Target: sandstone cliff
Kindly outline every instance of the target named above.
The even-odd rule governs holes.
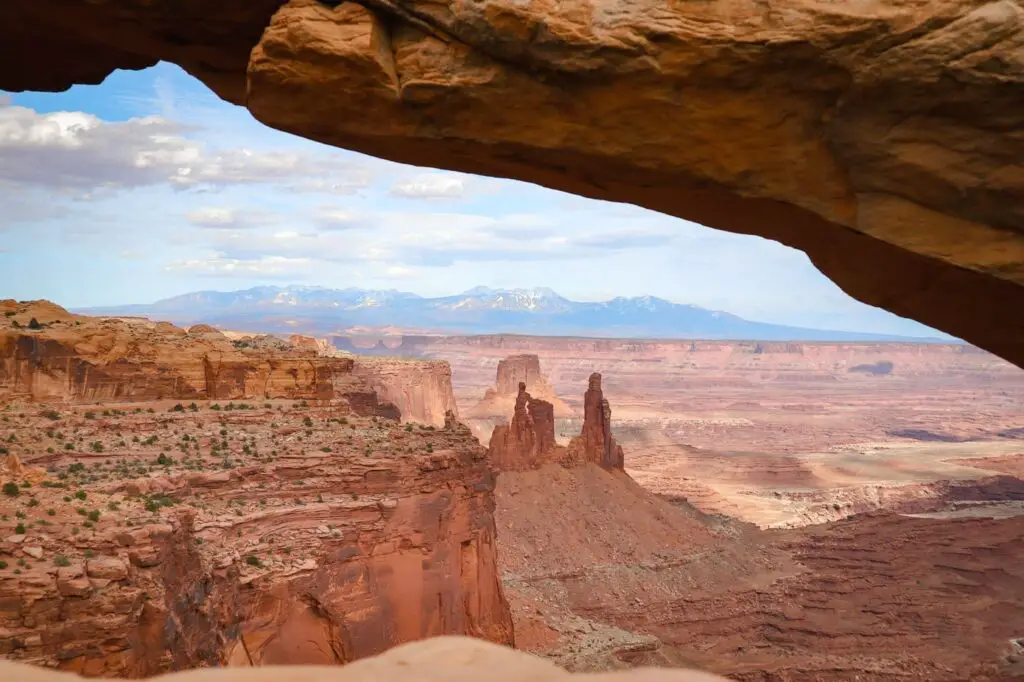
[[[446,412],[458,413],[453,390],[451,368],[447,362],[436,360],[422,360],[387,357],[358,356],[355,360],[354,375],[363,379],[375,390],[382,400],[392,403],[398,408],[404,419],[439,426],[444,425]]]
[[[16,398],[74,401],[178,399],[183,400],[297,399],[346,400],[357,414],[407,418],[441,427],[446,410],[455,410],[450,368],[445,362],[323,355],[322,344],[307,337],[294,337],[289,344],[271,337],[245,337],[234,340],[207,325],[194,325],[187,332],[170,324],[138,318],[97,318],[71,314],[48,302],[6,303],[14,315],[0,318],[0,400]],[[40,329],[27,327],[33,317],[40,321]]]
[[[724,230],[761,235],[804,250],[821,270],[852,296],[965,338],[1020,365],[1024,358],[1024,216],[1024,149],[1017,133],[1024,125],[1024,12],[1013,0],[933,0],[836,3],[829,0],[726,0],[710,3],[483,2],[440,5],[430,2],[281,0],[130,3],[109,0],[72,4],[59,0],[9,0],[0,7],[0,90],[63,89],[74,83],[97,83],[115,68],[139,68],[163,60],[177,63],[228,100],[244,105],[265,124],[326,143],[408,163],[522,179],[578,194],[640,205]]]
[[[492,466],[499,471],[522,471],[536,469],[548,463],[557,463],[570,467],[594,464],[609,470],[622,470],[624,465],[623,450],[615,441],[611,433],[611,409],[601,390],[601,374],[595,373],[590,376],[584,401],[585,413],[581,434],[571,440],[567,447],[557,445],[555,439],[555,415],[551,403],[531,397],[524,382],[520,383],[512,419],[508,425],[497,425],[492,433],[488,449],[488,456]]]
[[[498,576],[493,515],[493,477],[483,449],[452,414],[443,430],[348,414],[336,406],[303,407],[288,401],[255,411],[171,410],[152,402],[159,410],[106,410],[99,416],[65,408],[19,419],[16,441],[9,444],[29,465],[46,465],[45,481],[5,498],[5,510],[18,510],[18,518],[0,520],[0,656],[86,674],[136,677],[189,667],[342,663],[369,656],[401,643],[441,634],[464,634],[512,645],[512,628]],[[71,433],[84,434],[91,445],[79,449]]]

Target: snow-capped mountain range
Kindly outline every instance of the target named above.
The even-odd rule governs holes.
[[[184,324],[204,323],[227,328],[282,333],[298,332],[312,334],[344,333],[348,329],[396,328],[410,332],[461,334],[511,333],[556,336],[778,340],[879,340],[929,340],[876,334],[801,328],[746,320],[730,313],[672,302],[652,296],[617,298],[602,302],[574,302],[547,288],[519,289],[495,289],[479,286],[457,295],[431,298],[394,290],[339,289],[305,286],[266,286],[231,292],[200,291],[145,304],[79,309],[84,314],[144,316]]]

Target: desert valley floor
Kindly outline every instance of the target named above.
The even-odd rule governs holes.
[[[413,639],[444,633],[469,634],[537,653],[575,671],[647,665],[697,667],[741,680],[999,680],[1024,678],[1024,372],[971,347],[948,344],[839,344],[631,341],[503,336],[333,340],[248,338],[206,327],[184,330],[162,322],[77,317],[51,304],[8,303],[0,330],[0,433],[3,457],[0,532],[0,656],[97,676],[143,676],[183,667],[347,662]]]

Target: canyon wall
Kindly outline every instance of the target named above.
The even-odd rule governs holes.
[[[21,506],[27,494],[56,513],[47,517],[27,506],[29,528],[0,534],[0,555],[8,565],[0,572],[0,653],[2,657],[97,676],[137,677],[190,667],[344,663],[376,654],[398,644],[441,634],[465,634],[512,646],[512,625],[497,571],[493,492],[495,480],[482,447],[451,415],[445,428],[412,428],[372,417],[347,416],[330,406],[274,410],[258,415],[247,412],[122,413],[89,421],[64,411],[61,424],[74,420],[109,452],[88,462],[88,471],[61,467],[89,456],[62,451],[44,457],[51,469],[65,472],[8,503]],[[157,432],[166,423],[195,434],[195,459],[190,459],[191,439],[183,459],[162,453],[162,466],[151,466],[161,445],[120,441],[125,435]],[[204,450],[220,440],[231,433],[231,467],[202,466]],[[102,510],[83,525],[73,506]],[[69,484],[82,492],[81,501],[61,502]],[[38,436],[54,422],[39,417]],[[245,449],[239,450],[234,434],[244,434]],[[22,424],[21,439],[33,440],[26,424]],[[40,455],[22,452],[34,462]]]
[[[446,413],[451,412],[457,415],[458,411],[454,396],[451,369],[448,363],[443,361],[380,357],[357,357],[353,375],[365,379],[383,400],[392,403],[399,409],[404,419],[439,426],[444,425]]]
[[[410,419],[442,427],[446,411],[457,411],[453,394],[450,368],[445,361],[325,356],[326,343],[294,334],[288,344],[272,337],[244,337],[233,340],[207,325],[193,325],[187,331],[165,322],[154,323],[141,318],[97,318],[75,315],[46,302],[8,303],[14,314],[0,319],[0,396],[74,401],[137,400],[347,399],[357,412]],[[28,321],[34,318],[45,319],[40,329],[28,329]]]

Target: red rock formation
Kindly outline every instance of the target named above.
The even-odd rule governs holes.
[[[318,339],[314,337],[297,334],[291,334],[288,339],[290,345],[297,350],[302,351],[311,352],[320,355],[326,354],[330,348],[329,343],[325,340]]]
[[[499,471],[524,471],[538,468],[549,462],[557,462],[569,468],[592,463],[607,469],[623,470],[624,457],[622,449],[611,435],[611,412],[609,404],[603,397],[600,374],[595,373],[590,376],[588,389],[585,394],[585,419],[580,436],[573,438],[567,447],[556,445],[554,433],[554,409],[550,402],[533,398],[527,391],[525,382],[520,383],[512,419],[509,424],[495,426],[489,444],[489,458],[493,467]]]
[[[545,401],[532,398],[526,389],[526,382],[520,382],[512,420],[509,424],[496,426],[491,437],[489,447],[489,459],[493,467],[499,471],[513,471],[534,469],[551,460],[555,452],[553,405]]]
[[[173,412],[156,403],[157,413],[114,410],[111,416],[88,420],[75,410],[61,410],[61,428],[88,429],[90,440],[103,443],[102,454],[34,450],[32,455],[63,475],[46,486],[34,485],[6,503],[27,513],[25,534],[12,533],[18,519],[0,520],[0,611],[0,656],[95,676],[139,677],[181,668],[298,663],[337,664],[369,656],[403,642],[444,634],[464,634],[512,645],[511,620],[496,569],[493,479],[484,451],[450,413],[448,429],[409,428],[377,419],[345,416],[333,407],[297,407],[262,415],[208,410]],[[19,442],[51,441],[53,421],[40,414],[19,422]],[[164,427],[194,435],[169,462],[150,470],[168,436]],[[66,484],[88,496],[65,503]],[[84,526],[75,507],[97,511]],[[90,457],[87,472],[68,467]],[[245,431],[245,447],[233,436]]]
[[[495,390],[500,394],[516,394],[519,390],[521,384],[525,384],[526,390],[538,396],[552,393],[551,388],[541,371],[539,357],[534,354],[522,354],[510,356],[499,361],[497,366]]]
[[[355,358],[354,376],[363,379],[383,400],[394,404],[400,411],[404,419],[440,427],[444,425],[446,413],[450,411],[458,415],[452,383],[451,368],[446,361],[387,357],[359,356]]]
[[[611,411],[609,403],[603,396],[601,385],[601,374],[593,373],[589,378],[588,389],[585,394],[584,403],[584,420],[581,435],[570,442],[568,449],[570,458],[575,461],[594,463],[606,469],[623,469],[624,457],[622,449],[615,441],[611,432]]]
[[[412,417],[441,426],[445,410],[454,408],[450,368],[444,362],[407,360],[391,362],[319,355],[316,339],[299,340],[302,350],[261,337],[238,347],[225,335],[205,325],[195,325],[187,332],[167,323],[154,323],[142,318],[99,318],[73,315],[48,302],[6,303],[13,316],[0,318],[0,399],[14,397],[70,401],[184,399],[238,400],[247,399],[348,399],[357,413],[392,417],[407,410]],[[27,329],[17,320],[35,317],[46,325],[40,330]]]
[[[539,357],[535,354],[516,354],[498,361],[494,388],[487,389],[482,400],[471,409],[468,416],[479,419],[498,416],[505,417],[517,399],[520,385],[524,384],[530,395],[551,405],[555,415],[565,417],[571,415],[571,410],[562,400],[557,397],[551,385],[541,371]]]

